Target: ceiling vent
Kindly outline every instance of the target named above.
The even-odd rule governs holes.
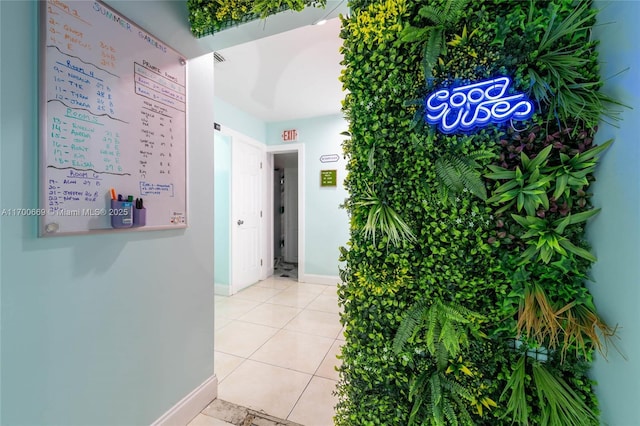
[[[214,55],[213,53],[215,63],[221,63],[226,61],[226,58],[219,53],[218,52],[214,52]]]

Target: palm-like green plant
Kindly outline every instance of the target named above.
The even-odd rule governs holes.
[[[354,206],[367,209],[367,220],[363,228],[364,234],[366,238],[371,238],[375,244],[376,237],[379,233],[388,238],[388,243],[398,246],[407,241],[411,241],[415,240],[415,236],[409,226],[399,214],[384,200],[372,189],[368,186],[365,196],[360,200],[353,202]]]
[[[589,251],[573,244],[567,237],[563,235],[566,228],[570,225],[580,223],[599,213],[600,209],[596,209],[574,214],[570,214],[563,218],[552,221],[533,216],[527,216],[525,217],[513,214],[510,216],[527,231],[519,238],[526,241],[529,246],[521,255],[522,259],[521,264],[529,262],[536,256],[546,264],[550,262],[554,254],[559,254],[562,256],[568,256],[567,251],[595,263],[596,259]]]
[[[549,371],[540,361],[530,361],[532,375],[527,374],[527,355],[523,354],[517,362],[504,390],[501,399],[511,390],[504,417],[511,414],[513,420],[522,425],[530,425],[529,417],[530,411],[527,401],[526,391],[528,387],[527,378],[530,377],[535,388],[539,406],[541,410],[540,425],[549,426],[563,425],[572,426],[583,426],[587,424],[597,424],[597,416],[573,390],[562,377]]]
[[[470,0],[448,0],[442,9],[430,5],[424,6],[418,12],[421,17],[426,18],[434,24],[421,28],[415,27],[410,25],[404,28],[400,35],[401,42],[423,42],[423,58],[422,63],[425,79],[433,78],[433,69],[437,64],[439,55],[446,49],[446,31],[452,28],[461,19],[464,9]]]
[[[555,188],[553,196],[556,200],[564,195],[566,199],[569,199],[570,191],[576,192],[589,184],[587,176],[593,173],[597,164],[599,154],[608,148],[613,143],[613,139],[610,139],[604,143],[585,152],[576,154],[572,157],[560,152],[560,159],[561,163],[555,170]]]
[[[604,107],[608,104],[622,106],[622,104],[598,90],[601,83],[597,77],[593,81],[585,80],[584,68],[593,60],[589,56],[594,48],[593,43],[588,43],[588,32],[598,11],[590,8],[590,1],[581,1],[575,9],[562,21],[558,16],[559,6],[551,4],[550,9],[550,20],[537,48],[529,55],[527,72],[530,82],[530,94],[539,102],[549,105],[549,115],[557,115],[565,124],[568,120],[579,119],[589,127],[594,128],[603,116],[618,121],[619,111],[613,111]],[[538,7],[535,2],[531,2],[531,9]],[[528,16],[535,16],[533,12]]]
[[[514,423],[516,422],[520,425],[529,425],[529,408],[527,402],[526,389],[527,385],[526,380],[527,375],[526,370],[526,355],[522,355],[516,364],[501,396],[502,400],[510,389],[511,393],[506,405],[506,411],[503,417],[510,413]]]
[[[488,166],[492,173],[485,174],[485,178],[496,180],[508,180],[494,190],[492,195],[486,202],[506,205],[497,210],[497,214],[503,212],[515,205],[518,212],[524,209],[529,216],[534,216],[538,207],[542,205],[545,209],[549,209],[549,201],[547,191],[551,184],[550,182],[554,179],[554,175],[547,172],[551,171],[547,168],[548,156],[553,146],[549,145],[538,154],[534,159],[530,159],[525,153],[521,152],[522,169],[518,166],[514,171],[493,165]]]
[[[542,409],[541,426],[561,425],[574,426],[583,426],[590,423],[597,423],[597,416],[588,408],[583,400],[576,394],[568,383],[561,377],[552,373],[540,362],[534,361],[532,366],[533,374],[533,378],[536,388],[536,393]]]
[[[419,372],[410,382],[409,399],[413,404],[408,425],[420,424],[443,425],[474,424],[467,408],[471,406],[482,406],[489,408],[497,404],[487,397],[478,398],[473,391],[449,376],[451,370],[449,360],[458,356],[469,343],[470,336],[484,336],[479,330],[479,323],[483,320],[482,316],[459,305],[449,304],[436,300],[430,305],[424,302],[418,302],[407,312],[395,336],[393,343],[394,352],[401,353],[409,341],[418,338],[424,341],[428,352],[435,358],[436,370]],[[473,375],[467,368],[464,374]],[[481,408],[477,408],[481,414]]]

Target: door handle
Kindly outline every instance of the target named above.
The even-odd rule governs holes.
[[[244,222],[244,221],[239,219],[237,222],[237,226],[238,224],[239,226],[245,223]]]

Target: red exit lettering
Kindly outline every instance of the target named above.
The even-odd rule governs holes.
[[[282,134],[282,138],[284,142],[293,141],[297,141],[298,139],[297,129],[291,129],[289,130],[284,130]]]

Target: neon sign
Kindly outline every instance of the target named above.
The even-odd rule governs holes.
[[[436,125],[444,133],[467,132],[475,128],[491,124],[502,123],[511,119],[520,121],[528,119],[533,113],[533,105],[522,93],[508,96],[505,95],[512,81],[507,76],[449,89],[441,89],[431,94],[425,101],[425,119],[429,124]]]

